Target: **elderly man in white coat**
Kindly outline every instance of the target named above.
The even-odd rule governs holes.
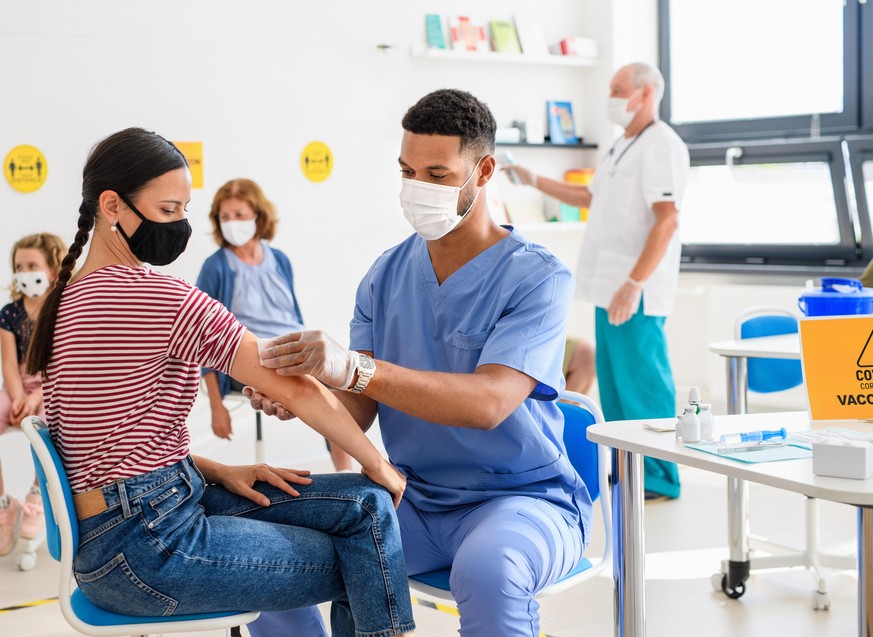
[[[595,304],[596,364],[601,405],[607,421],[676,416],[675,391],[663,323],[672,310],[678,276],[681,247],[678,235],[679,212],[689,173],[689,151],[677,134],[657,118],[658,106],[664,90],[664,78],[656,68],[642,62],[621,67],[612,78],[607,106],[609,119],[625,130],[598,165],[591,186],[564,183],[543,177],[520,165],[507,166],[522,182],[571,205],[591,208],[576,274],[576,297]],[[673,463],[645,458],[646,499],[675,498],[680,494],[678,471]]]

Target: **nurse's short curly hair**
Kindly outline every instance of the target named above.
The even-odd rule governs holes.
[[[442,89],[430,93],[422,98],[406,112],[402,120],[403,129],[413,134],[455,136],[460,137],[460,154],[468,153],[477,159],[487,154],[493,154],[495,146],[496,121],[488,106],[468,92],[456,89]]]

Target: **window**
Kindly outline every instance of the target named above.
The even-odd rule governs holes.
[[[692,171],[682,206],[681,238],[684,245],[683,260],[686,264],[724,263],[754,265],[783,265],[844,266],[852,264],[858,259],[858,236],[849,209],[844,187],[845,173],[841,141],[837,138],[811,142],[752,142],[739,146],[716,144],[691,146]]]
[[[662,115],[684,139],[694,142],[731,138],[736,139],[790,136],[810,136],[810,131],[843,132],[856,130],[859,124],[858,41],[859,6],[856,0],[815,0],[799,6],[796,0],[734,0],[716,3],[696,0],[662,0],[661,21],[661,66],[667,81],[667,92],[662,103]]]
[[[871,211],[873,211],[873,136],[867,137],[857,136],[846,138],[853,187],[850,191],[856,194],[853,202],[856,212],[857,224],[861,237],[862,259],[865,264],[873,258],[873,231],[871,231]]]
[[[683,206],[682,233],[684,269],[728,267],[744,270],[779,267],[823,271],[860,270],[873,256],[870,214],[873,210],[873,2],[865,0],[817,0],[800,4],[793,0],[737,0],[716,3],[693,0],[660,0],[660,66],[668,86],[661,107],[661,116],[690,146],[692,171]]]

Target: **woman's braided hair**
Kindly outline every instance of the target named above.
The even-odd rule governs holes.
[[[76,263],[88,241],[96,222],[100,195],[108,189],[131,199],[152,180],[168,172],[187,166],[186,158],[173,144],[155,133],[139,128],[128,128],[105,138],[93,147],[83,170],[82,202],[79,208],[78,229],[74,240],[61,264],[58,279],[41,308],[27,354],[26,367],[29,374],[41,373],[44,377],[52,355],[54,330],[62,295],[73,273]]]

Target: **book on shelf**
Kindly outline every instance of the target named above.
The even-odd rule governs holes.
[[[446,49],[447,47],[443,25],[443,19],[441,15],[435,14],[427,14],[425,20],[427,47],[435,49]]]
[[[575,125],[573,116],[572,103],[565,101],[557,101],[549,100],[546,105],[549,136],[551,144],[578,144],[579,140],[575,132]]]
[[[454,16],[450,22],[450,29],[452,49],[462,51],[490,51],[484,26],[473,24],[468,16]]]
[[[551,53],[557,55],[596,58],[598,54],[597,43],[593,38],[577,37],[570,37],[564,39],[548,48]]]
[[[543,55],[549,55],[549,49],[542,26],[537,17],[531,13],[522,13],[514,15],[514,23],[517,36],[521,50],[524,54],[538,56]]]
[[[521,53],[521,49],[515,27],[513,22],[505,20],[493,20],[490,22],[491,40],[491,44],[493,51],[497,52],[514,53]]]

